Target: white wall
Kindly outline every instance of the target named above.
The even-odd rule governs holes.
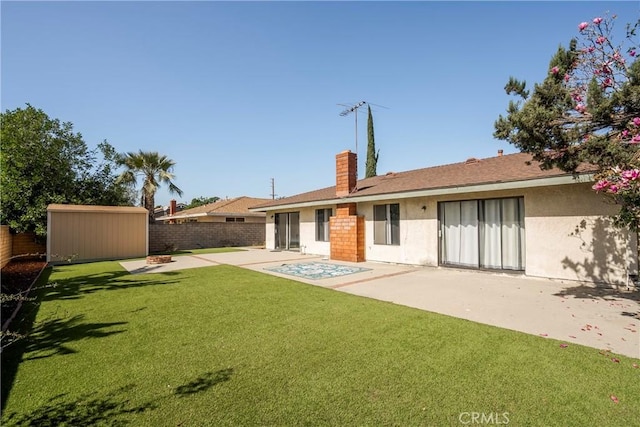
[[[531,276],[618,284],[626,283],[627,274],[637,274],[635,237],[612,226],[609,216],[617,211],[617,207],[608,203],[591,189],[589,183],[511,190],[461,194],[445,196],[404,199],[358,203],[357,214],[365,216],[365,258],[369,261],[376,261],[420,265],[437,266],[439,249],[437,203],[443,201],[466,200],[524,196],[525,209],[526,261],[525,274]],[[373,204],[400,203],[400,245],[384,245],[374,244]],[[332,208],[335,214],[336,205],[300,209],[301,250],[306,253],[326,256],[330,255],[330,242],[315,242],[315,209]],[[266,238],[267,248],[274,249],[274,213],[287,211],[276,211],[267,213]]]
[[[275,214],[279,213],[296,212],[300,212],[300,251],[304,253],[326,256],[330,255],[330,242],[315,241],[315,213],[316,209],[326,209],[331,208],[335,216],[336,208],[335,204],[310,208],[306,208],[295,210],[284,210],[268,211],[266,219],[266,248],[271,250],[275,249]]]
[[[415,198],[411,199],[390,200],[383,202],[370,202],[358,204],[358,215],[365,215],[365,256],[367,260],[407,264],[428,265],[437,265],[437,225],[435,204],[426,198]],[[373,206],[379,204],[387,204],[398,203],[400,208],[400,245],[374,244],[374,237]],[[423,212],[422,206],[427,207]]]

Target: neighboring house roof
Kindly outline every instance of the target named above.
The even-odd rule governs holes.
[[[179,219],[192,218],[206,216],[264,216],[264,213],[254,212],[249,210],[250,207],[273,200],[264,198],[254,198],[243,196],[236,198],[221,200],[208,204],[189,209],[183,210],[176,214],[163,216],[155,219],[159,221],[165,221],[175,219]]]
[[[399,198],[489,190],[505,188],[521,188],[532,186],[534,181],[539,181],[536,185],[571,183],[574,175],[557,169],[541,170],[539,162],[533,161],[531,156],[525,152],[482,159],[471,158],[462,162],[395,173],[393,172],[378,176],[359,180],[355,191],[345,198],[336,198],[336,187],[333,186],[252,206],[253,211],[264,211],[276,208],[319,205],[323,203],[338,203],[346,201],[360,201],[379,200],[395,197]],[[584,178],[591,179],[589,174],[595,172],[595,166],[583,165],[576,172]]]

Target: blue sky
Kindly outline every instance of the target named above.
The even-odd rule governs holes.
[[[527,81],[530,87],[543,80],[552,54],[576,35],[578,24],[609,12],[618,15],[615,26],[620,33],[640,15],[640,2],[518,2],[372,2],[228,2],[206,1],[182,2],[23,2],[1,1],[1,106],[3,112],[30,104],[45,111],[50,117],[71,122],[91,148],[106,139],[119,151],[158,151],[176,161],[175,182],[184,192],[183,197],[171,196],[164,187],[156,194],[156,204],[167,204],[171,198],[187,202],[197,196],[242,197],[270,197],[272,177],[277,196],[288,196],[335,184],[335,155],[345,149],[355,150],[355,115],[339,116],[344,107],[362,101],[378,105],[373,107],[376,146],[380,151],[378,174],[495,156],[499,148],[511,154],[516,148],[493,138],[493,123],[506,109],[510,98],[502,90],[510,75]],[[359,177],[363,175],[366,153],[366,107],[358,117]]]

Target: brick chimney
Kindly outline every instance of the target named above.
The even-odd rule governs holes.
[[[346,150],[336,155],[336,197],[344,197],[349,195],[356,189],[357,181],[357,156],[349,150]]]
[[[171,216],[175,215],[176,211],[176,200],[172,200],[170,201],[169,210],[169,215]],[[176,220],[172,219],[170,221],[169,219],[169,224],[175,224],[176,222]]]

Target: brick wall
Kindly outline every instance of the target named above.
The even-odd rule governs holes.
[[[162,224],[158,223],[149,225],[149,253],[163,252],[174,248],[180,250],[215,247],[259,246],[265,244],[266,229],[264,223],[203,223],[194,222],[179,224]]]
[[[9,227],[3,224],[0,228],[0,268],[4,267],[12,258],[22,255],[29,255],[33,256],[46,254],[46,245],[36,238],[35,233],[24,233],[12,234]]]
[[[46,255],[46,243],[42,242],[42,239],[37,239],[35,233],[19,233],[12,236],[12,256],[14,257],[20,255]]]
[[[336,211],[336,216],[330,218],[330,238],[331,242],[330,259],[353,262],[361,262],[365,261],[365,237],[364,233],[365,225],[364,216],[356,216],[356,203],[338,204]]]
[[[0,228],[0,268],[4,267],[9,261],[12,255],[12,235],[7,225],[2,225]]]

